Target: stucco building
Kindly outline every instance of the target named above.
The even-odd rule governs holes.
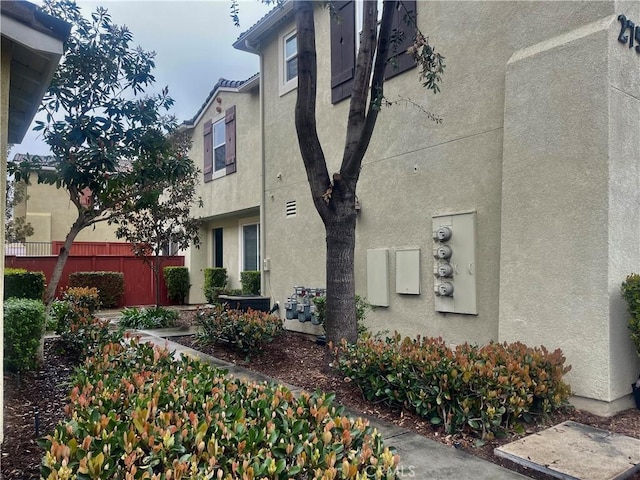
[[[260,205],[263,198],[260,113],[259,74],[243,81],[219,80],[195,116],[181,127],[190,130],[193,142],[190,157],[203,172],[196,195],[204,200],[204,208],[198,208],[194,213],[205,220],[200,232],[201,248],[188,251],[185,260],[191,274],[191,303],[204,302],[203,285],[203,269],[207,267],[223,267],[227,269],[230,288],[240,288],[240,272],[247,270],[260,270]]]
[[[68,190],[44,183],[38,183],[36,173],[32,173],[29,184],[25,184],[21,201],[14,206],[14,214],[16,218],[23,217],[33,228],[33,234],[27,238],[27,242],[45,243],[50,242],[64,242],[66,237],[78,215],[78,211],[75,205],[71,202]],[[110,225],[106,222],[100,222],[89,228],[84,229],[76,236],[76,242],[108,242],[113,243],[124,242],[115,235],[116,226]],[[52,164],[56,158],[52,156],[41,156],[40,160],[43,169],[54,168]],[[91,201],[90,190],[81,197],[81,202],[88,206]],[[26,158],[25,154],[16,154],[13,158],[13,163],[19,163]],[[32,254],[46,254],[38,245],[34,245]]]
[[[442,92],[436,95],[421,88],[416,67],[402,66],[385,81],[385,96],[399,104],[382,111],[363,163],[357,193],[360,206],[356,232],[356,290],[377,307],[366,318],[372,330],[397,330],[405,335],[442,336],[449,344],[516,341],[562,349],[573,369],[566,377],[574,390],[573,404],[604,414],[630,406],[630,385],[640,372],[640,364],[628,335],[626,307],[618,290],[627,273],[640,270],[640,46],[640,2],[610,1],[520,2],[404,2],[406,8],[415,9],[418,26],[447,61]],[[260,55],[259,95],[225,94],[218,117],[233,104],[254,110],[253,122],[241,126],[238,112],[237,132],[248,140],[236,142],[239,174],[241,155],[254,161],[250,177],[241,181],[238,173],[205,183],[204,198],[213,220],[206,232],[212,240],[219,222],[228,221],[238,236],[242,215],[259,222],[263,293],[279,303],[281,316],[295,286],[323,287],[325,283],[325,246],[323,225],[312,203],[294,128],[296,31],[291,2],[275,9],[238,38],[234,47]],[[339,2],[340,23],[319,3],[315,11],[318,71],[317,128],[331,174],[338,170],[342,156],[360,2]],[[214,266],[215,251],[210,240],[197,254],[196,266]],[[287,319],[286,328],[315,332],[318,327]],[[199,157],[200,125],[195,121],[194,159]],[[212,101],[199,115],[215,120]],[[238,182],[224,192],[223,182]],[[433,122],[425,110],[444,121]],[[232,256],[229,264],[241,266]]]

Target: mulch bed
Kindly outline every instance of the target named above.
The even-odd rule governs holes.
[[[203,346],[196,343],[193,336],[178,337],[173,340],[230,362],[290,384],[296,385],[311,391],[319,390],[335,393],[337,401],[353,409],[404,427],[420,434],[519,472],[532,478],[548,480],[552,477],[521,467],[493,455],[493,449],[497,446],[512,441],[514,437],[499,438],[480,446],[475,445],[476,438],[466,435],[447,435],[427,421],[409,412],[390,408],[382,404],[372,404],[363,398],[359,389],[349,381],[323,367],[326,348],[318,345],[309,337],[287,331],[284,336],[269,345],[259,354],[248,360],[223,346]],[[45,344],[45,364],[39,371],[18,378],[11,375],[4,375],[5,409],[4,413],[5,437],[1,452],[1,479],[38,479],[42,452],[36,444],[36,412],[38,412],[39,434],[43,435],[51,431],[56,423],[64,417],[64,407],[70,386],[68,382],[74,365],[57,350],[55,341],[49,339]],[[640,439],[640,410],[627,410],[613,417],[604,418],[573,409],[568,409],[557,414],[538,425],[529,426],[528,433],[568,420],[579,422],[634,437]]]

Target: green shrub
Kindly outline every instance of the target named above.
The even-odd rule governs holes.
[[[29,299],[42,300],[44,295],[46,278],[43,272],[38,272],[28,271],[24,269],[13,269],[9,268],[4,270],[4,299],[13,298],[25,298]]]
[[[640,275],[636,274],[632,274],[626,277],[626,281],[622,283],[621,289],[623,298],[627,301],[628,311],[631,316],[629,320],[628,327],[631,332],[630,336],[636,348],[637,355],[640,356]]]
[[[260,271],[241,271],[241,275],[242,295],[258,295],[260,291]]]
[[[28,299],[9,298],[4,303],[4,365],[6,369],[16,372],[30,370],[36,367],[38,362],[37,356],[45,320],[44,304],[40,300]]]
[[[119,322],[120,326],[128,328],[142,328],[146,329],[174,327],[178,319],[178,312],[161,307],[141,308],[131,307],[133,308],[125,308],[122,312]]]
[[[171,266],[164,267],[163,272],[164,279],[166,284],[169,298],[172,302],[176,302],[181,305],[184,304],[189,292],[191,284],[189,282],[189,272],[187,267]]]
[[[70,287],[63,293],[63,300],[69,301],[77,308],[86,309],[90,315],[94,313],[101,307],[99,292],[96,287]]]
[[[247,312],[227,309],[223,306],[218,305],[210,309],[197,311],[196,320],[201,327],[198,336],[198,341],[205,344],[221,342],[227,343],[237,350],[248,356],[261,350],[266,343],[270,343],[278,335],[282,332],[282,322],[277,316],[249,309]]]
[[[482,347],[462,345],[451,351],[440,338],[404,339],[397,335],[383,340],[369,338],[350,345],[343,341],[337,350],[337,368],[356,383],[369,401],[382,402],[396,406],[403,406],[430,420],[434,424],[442,424],[448,433],[469,429],[481,433],[483,437],[492,438],[495,433],[512,428],[520,429],[519,422],[528,420],[532,414],[546,414],[564,405],[571,391],[562,380],[563,375],[571,369],[564,366],[565,359],[560,350],[550,353],[544,347],[530,348],[521,343],[505,344],[492,343]]]
[[[226,287],[228,279],[226,268],[204,268],[204,284],[203,291],[208,303],[217,303],[218,296]]]
[[[108,271],[98,271],[94,272],[74,272],[69,275],[69,286],[74,287],[93,287],[97,288],[102,308],[111,308],[119,306],[124,293],[124,274],[120,272]]]
[[[363,419],[351,419],[344,415],[344,408],[333,404],[331,396],[303,393],[297,398],[286,387],[265,383],[258,384],[225,377],[225,372],[203,362],[185,356],[175,362],[167,351],[133,341],[128,345],[107,345],[99,356],[91,358],[77,371],[66,412],[68,418],[57,425],[53,433],[38,443],[45,451],[40,474],[44,478],[90,478],[254,479],[397,479],[398,457],[386,447],[380,434]]]
[[[359,336],[366,334],[368,330],[364,324],[367,312],[372,307],[366,300],[366,299],[358,295],[355,295],[357,329]],[[326,295],[315,297],[311,299],[316,308],[317,323],[324,325],[326,317]]]
[[[72,287],[65,292],[62,300],[52,304],[52,313],[56,318],[57,327],[56,331],[60,336],[60,343],[67,354],[78,359],[81,359],[101,349],[104,344],[114,341],[118,341],[122,336],[121,332],[112,332],[109,328],[109,321],[96,318],[93,314],[99,305],[98,293],[96,288]]]

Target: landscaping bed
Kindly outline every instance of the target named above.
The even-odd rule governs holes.
[[[427,420],[409,412],[366,401],[357,387],[340,375],[322,368],[326,348],[315,344],[312,338],[290,332],[285,332],[271,343],[265,345],[263,351],[249,359],[224,345],[205,346],[194,344],[195,337],[181,337],[172,339],[224,360],[264,374],[284,382],[302,387],[310,391],[320,390],[335,393],[337,401],[355,410],[399,425],[425,436],[518,471],[533,478],[546,479],[550,477],[514,465],[493,455],[493,448],[514,439],[507,437],[499,437],[480,445],[476,437],[468,434],[445,435],[442,427],[434,426]],[[36,372],[25,374],[19,379],[14,376],[5,375],[5,441],[2,447],[1,478],[12,479],[24,479],[39,478],[39,467],[43,454],[35,442],[35,410],[39,411],[39,426],[41,435],[51,431],[58,420],[63,418],[69,387],[67,382],[72,370],[72,362],[56,350],[54,341],[48,339],[45,343],[45,365]],[[526,428],[528,433],[565,420],[571,420],[631,436],[640,438],[640,410],[628,410],[614,417],[604,418],[570,409],[555,414],[537,426],[532,424]]]

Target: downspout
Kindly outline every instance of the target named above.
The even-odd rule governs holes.
[[[265,213],[266,197],[266,179],[265,172],[266,168],[265,153],[264,130],[264,63],[263,54],[252,48],[259,56],[259,70],[260,74],[259,83],[259,92],[260,144],[261,172],[261,193],[260,216],[260,257],[262,261],[261,270],[261,291],[263,296],[267,296],[266,287],[267,283],[266,276],[270,274],[270,269],[266,272],[264,268],[267,250],[266,233],[266,217]],[[245,42],[248,48],[250,46],[249,42]]]

